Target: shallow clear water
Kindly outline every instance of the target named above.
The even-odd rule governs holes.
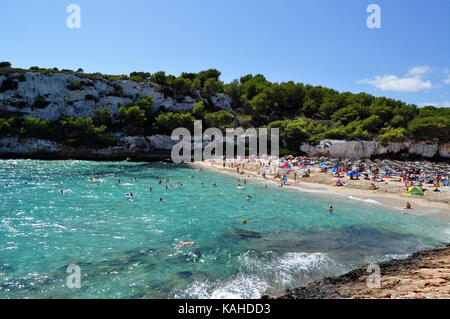
[[[297,286],[327,275],[340,274],[367,263],[398,257],[404,257],[415,251],[435,247],[450,241],[450,225],[433,219],[402,214],[383,205],[371,204],[335,195],[310,193],[293,189],[281,189],[271,184],[265,190],[261,181],[249,181],[246,190],[238,190],[236,177],[206,170],[200,173],[189,167],[163,163],[130,163],[120,162],[1,160],[0,166],[0,298],[259,298],[262,293]],[[71,289],[66,286],[68,264],[77,264],[81,270],[81,289]],[[169,184],[184,183],[184,188],[165,189],[165,183],[157,185],[160,177],[170,178]],[[195,245],[177,248],[180,242],[194,241]],[[335,213],[331,216],[326,209],[331,205],[335,206]],[[125,195],[131,191],[134,197],[132,202]],[[97,177],[99,182],[90,182],[91,177]],[[121,186],[116,186],[117,178],[121,179]],[[218,183],[216,188],[211,187],[212,182]],[[249,193],[253,200],[245,200]]]

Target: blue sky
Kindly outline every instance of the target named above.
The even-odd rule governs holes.
[[[216,0],[112,0],[32,0],[28,1],[10,1],[3,3],[0,13],[0,60],[11,61],[14,66],[26,68],[34,66],[76,69],[81,66],[86,72],[100,72],[108,74],[127,74],[133,71],[147,71],[152,73],[161,70],[177,75],[184,71],[194,72],[215,67],[222,72],[221,80],[227,82],[249,73],[262,73],[271,81],[278,82],[290,80],[333,88],[340,91],[367,92],[377,96],[388,96],[421,106],[427,104],[450,107],[450,1],[446,0],[381,0],[304,0],[239,0],[220,1]],[[365,10],[372,2],[381,8],[381,29],[369,29],[365,23],[369,15]],[[66,10],[71,3],[81,7],[81,29],[69,29],[65,23],[69,14]]]

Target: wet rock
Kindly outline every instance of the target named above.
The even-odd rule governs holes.
[[[263,238],[263,237],[260,233],[243,229],[236,229],[235,234],[233,235],[237,236],[242,239],[248,239],[259,238]]]
[[[189,271],[180,271],[182,272],[178,272],[177,275],[182,278],[187,278],[193,276],[193,272]]]

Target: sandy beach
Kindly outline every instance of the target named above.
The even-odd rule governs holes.
[[[319,167],[315,166],[310,166],[311,176],[307,178],[303,178],[298,174],[295,182],[293,173],[288,173],[288,181],[284,187],[287,188],[296,188],[307,191],[315,191],[346,196],[354,200],[362,200],[388,206],[402,213],[431,217],[448,222],[450,221],[450,194],[449,187],[441,187],[441,192],[433,192],[431,186],[424,194],[424,196],[415,196],[407,194],[405,189],[400,187],[404,184],[398,181],[394,178],[390,179],[386,179],[384,183],[376,183],[378,189],[374,190],[369,190],[372,181],[362,179],[352,180],[346,175],[343,179],[348,185],[339,187],[333,186],[334,178],[331,173],[322,173]],[[260,173],[260,166],[258,162],[248,162],[240,164],[240,173],[237,173],[236,167],[229,167],[229,162],[223,167],[223,160],[219,159],[211,159],[206,161],[193,163],[193,165],[226,173],[233,174],[238,178],[242,179],[257,179],[271,183],[280,184],[280,180],[273,175],[267,174],[264,178]],[[412,208],[411,210],[405,210],[406,201],[410,203]]]

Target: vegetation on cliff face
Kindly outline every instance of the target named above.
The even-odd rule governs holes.
[[[145,72],[134,72],[129,75],[110,76],[97,73],[85,74],[81,68],[76,72],[69,70],[31,68],[27,70],[12,68],[9,62],[0,62],[0,75],[6,75],[0,86],[0,93],[10,90],[16,90],[20,81],[24,81],[26,72],[74,74],[84,80],[68,83],[68,89],[75,91],[91,85],[94,80],[105,79],[114,85],[114,90],[107,94],[113,96],[121,96],[122,88],[114,82],[121,79],[158,85],[161,92],[176,99],[194,95],[199,91],[209,99],[216,95],[225,94],[232,98],[233,112],[211,108],[210,103],[198,102],[191,111],[175,112],[167,112],[162,108],[155,108],[152,97],[142,98],[119,108],[119,114],[113,116],[108,108],[96,108],[94,118],[74,118],[65,116],[55,121],[24,117],[20,114],[3,112],[0,116],[0,136],[10,135],[31,136],[49,139],[69,144],[102,147],[114,144],[113,132],[134,135],[170,134],[175,127],[183,127],[192,129],[194,119],[203,120],[203,127],[260,127],[279,128],[284,147],[291,151],[298,151],[302,142],[317,142],[323,139],[377,140],[384,144],[408,139],[445,142],[450,141],[450,109],[427,106],[422,108],[399,101],[383,97],[375,97],[366,93],[353,94],[348,92],[340,93],[332,89],[292,82],[272,83],[262,75],[247,75],[226,84],[220,81],[220,72],[214,69],[193,73],[183,73],[179,76],[167,75],[162,70],[153,74]],[[32,106],[34,108],[45,108],[49,103],[40,95]],[[96,97],[86,95],[86,101]]]

